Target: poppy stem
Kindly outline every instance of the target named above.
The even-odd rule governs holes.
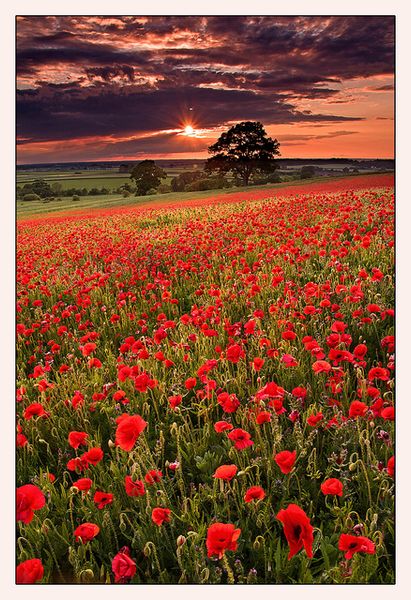
[[[228,583],[230,584],[234,584],[235,582],[234,575],[232,570],[228,562],[227,556],[224,553],[223,558],[223,564],[225,569],[227,573]]]

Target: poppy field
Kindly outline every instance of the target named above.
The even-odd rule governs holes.
[[[391,176],[376,176],[276,191],[270,199],[245,193],[178,205],[116,209],[23,220],[17,223],[16,498],[17,540],[17,583],[187,584],[394,583],[394,200]]]

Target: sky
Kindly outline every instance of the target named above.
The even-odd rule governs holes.
[[[273,16],[163,16],[144,17],[132,16],[17,16],[16,63],[17,79],[16,116],[18,164],[83,161],[208,158],[207,148],[235,123],[246,120],[262,122],[268,135],[280,142],[281,158],[320,158],[333,157],[370,158],[393,158],[394,152],[394,16],[279,17]]]

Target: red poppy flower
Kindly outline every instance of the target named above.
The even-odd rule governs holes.
[[[291,504],[285,509],[280,510],[276,518],[283,523],[285,535],[290,548],[288,559],[289,560],[304,547],[306,554],[311,559],[313,555],[312,551],[313,539],[313,528],[307,515],[298,505]]]
[[[227,360],[228,360],[234,364],[238,363],[240,359],[244,357],[245,353],[241,346],[238,344],[233,344],[228,347],[226,352],[226,356]]]
[[[290,473],[294,465],[296,458],[296,451],[289,451],[285,450],[278,453],[273,458],[283,474],[287,474]]]
[[[217,522],[211,525],[208,529],[206,543],[208,558],[217,555],[221,560],[226,550],[235,551],[237,550],[237,541],[241,533],[241,529],[236,529],[233,524],[226,524]]]
[[[225,421],[219,421],[214,424],[214,428],[217,433],[220,433],[227,430],[231,430],[233,429],[233,425],[232,424]]]
[[[104,454],[100,447],[93,447],[83,454],[80,458],[90,464],[95,465],[99,463],[103,458]]]
[[[33,584],[42,579],[44,574],[44,569],[41,560],[36,558],[32,558],[34,559],[29,559],[19,564],[16,569],[16,584]]]
[[[143,496],[145,493],[145,488],[143,483],[141,480],[133,481],[131,476],[127,475],[124,480],[125,490],[128,496],[133,497]]]
[[[69,445],[75,449],[77,449],[80,445],[84,445],[86,442],[87,437],[88,439],[88,434],[84,432],[73,431],[69,433],[68,439]]]
[[[223,465],[217,468],[214,474],[213,473],[213,478],[229,481],[235,476],[238,470],[237,466],[233,464],[229,465]]]
[[[315,374],[321,373],[323,372],[328,373],[331,369],[332,368],[330,364],[326,361],[322,360],[317,360],[319,361],[314,362],[312,366],[312,368]]]
[[[83,356],[88,357],[97,347],[97,345],[95,343],[89,342],[84,345],[84,346],[80,348],[83,355]]]
[[[23,447],[27,445],[28,444],[28,440],[27,438],[24,434],[20,433],[18,433],[16,437],[16,446],[19,447]]]
[[[17,488],[16,497],[16,517],[17,521],[21,521],[26,524],[31,522],[33,518],[35,510],[39,510],[45,506],[46,501],[43,493],[36,485],[28,484]]]
[[[330,478],[326,480],[321,484],[321,490],[324,495],[337,495],[342,497],[343,493],[343,484],[339,479],[335,478]]]
[[[266,411],[261,411],[256,417],[256,421],[258,425],[262,425],[263,423],[270,422],[271,420],[271,413],[270,413]]]
[[[130,552],[128,547],[124,546],[114,557],[112,561],[112,570],[115,576],[115,583],[126,583],[135,576],[136,570],[136,564],[130,556]]]
[[[296,397],[301,399],[305,399],[307,392],[306,388],[302,387],[303,386],[299,386],[292,389],[292,395]]]
[[[87,522],[80,525],[74,530],[73,534],[76,542],[80,542],[84,544],[92,539],[98,535],[100,528],[96,524]]]
[[[375,367],[371,369],[370,370],[368,374],[368,381],[372,381],[376,379],[383,381],[388,381],[388,380],[390,376],[389,370],[384,368],[379,367]]]
[[[291,367],[298,366],[298,362],[292,355],[288,354],[284,354],[281,358],[282,363],[286,366],[284,367]]]
[[[23,414],[24,419],[29,420],[34,417],[39,416],[48,416],[48,413],[45,411],[43,406],[39,403],[31,403],[25,410]]]
[[[388,461],[387,464],[387,472],[390,477],[394,477],[395,469],[394,465],[395,461],[395,459],[393,455]]]
[[[171,510],[166,508],[157,507],[152,510],[152,520],[156,525],[160,527],[165,522],[170,522],[170,520]]]
[[[252,364],[254,371],[259,372],[262,368],[263,367],[265,362],[264,359],[260,358],[261,357],[257,357],[253,359]]]
[[[117,445],[124,451],[131,451],[135,444],[139,436],[146,427],[147,423],[141,416],[137,415],[131,416],[127,414],[124,414],[116,419],[118,425],[117,427],[115,440]]]
[[[192,377],[189,377],[185,382],[185,386],[187,390],[189,390],[195,387],[197,383],[197,382],[196,378]]]
[[[99,491],[97,491],[94,495],[93,501],[97,504],[97,509],[102,509],[107,505],[112,503],[114,498],[113,494]]]
[[[345,552],[345,559],[351,559],[354,554],[360,552],[371,554],[375,554],[375,545],[369,538],[362,536],[358,536],[347,534],[341,534],[338,545],[338,549]]]
[[[356,418],[360,416],[364,416],[367,412],[368,410],[368,406],[362,402],[354,400],[350,405],[349,410],[349,417],[352,418]]]
[[[353,353],[356,359],[362,359],[367,353],[368,349],[366,345],[364,344],[359,344],[354,348]]]
[[[307,424],[313,427],[314,427],[323,420],[324,416],[323,413],[319,412],[317,414],[313,414],[308,417],[307,420]]]
[[[386,420],[393,421],[395,420],[395,414],[394,407],[392,406],[388,406],[381,411],[381,417]]]
[[[174,411],[178,405],[182,402],[182,396],[180,395],[176,395],[174,396],[168,397],[168,401],[170,406]]]
[[[91,487],[93,482],[90,478],[81,478],[79,479],[73,483],[73,487],[75,487],[80,490],[88,492],[89,491]]]
[[[234,413],[238,408],[240,406],[240,402],[235,394],[228,394],[227,392],[223,392],[217,395],[217,400],[221,407],[223,408],[224,412],[230,413]]]
[[[244,502],[248,503],[254,500],[259,500],[264,498],[265,497],[265,493],[262,487],[258,486],[253,486],[248,489],[244,497]]]
[[[145,480],[147,484],[151,485],[155,483],[160,481],[163,475],[161,471],[157,470],[150,470],[145,476]]]
[[[274,382],[268,382],[264,387],[255,394],[255,398],[258,400],[265,400],[271,398],[282,398],[284,395],[284,389],[279,386]]]
[[[234,442],[234,447],[238,450],[242,450],[250,446],[254,443],[251,439],[251,435],[247,432],[241,428],[237,428],[232,430],[228,435],[229,439]]]

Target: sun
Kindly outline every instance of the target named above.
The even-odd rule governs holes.
[[[195,130],[194,129],[191,125],[186,125],[184,128],[184,133],[186,136],[190,136],[194,135]]]

